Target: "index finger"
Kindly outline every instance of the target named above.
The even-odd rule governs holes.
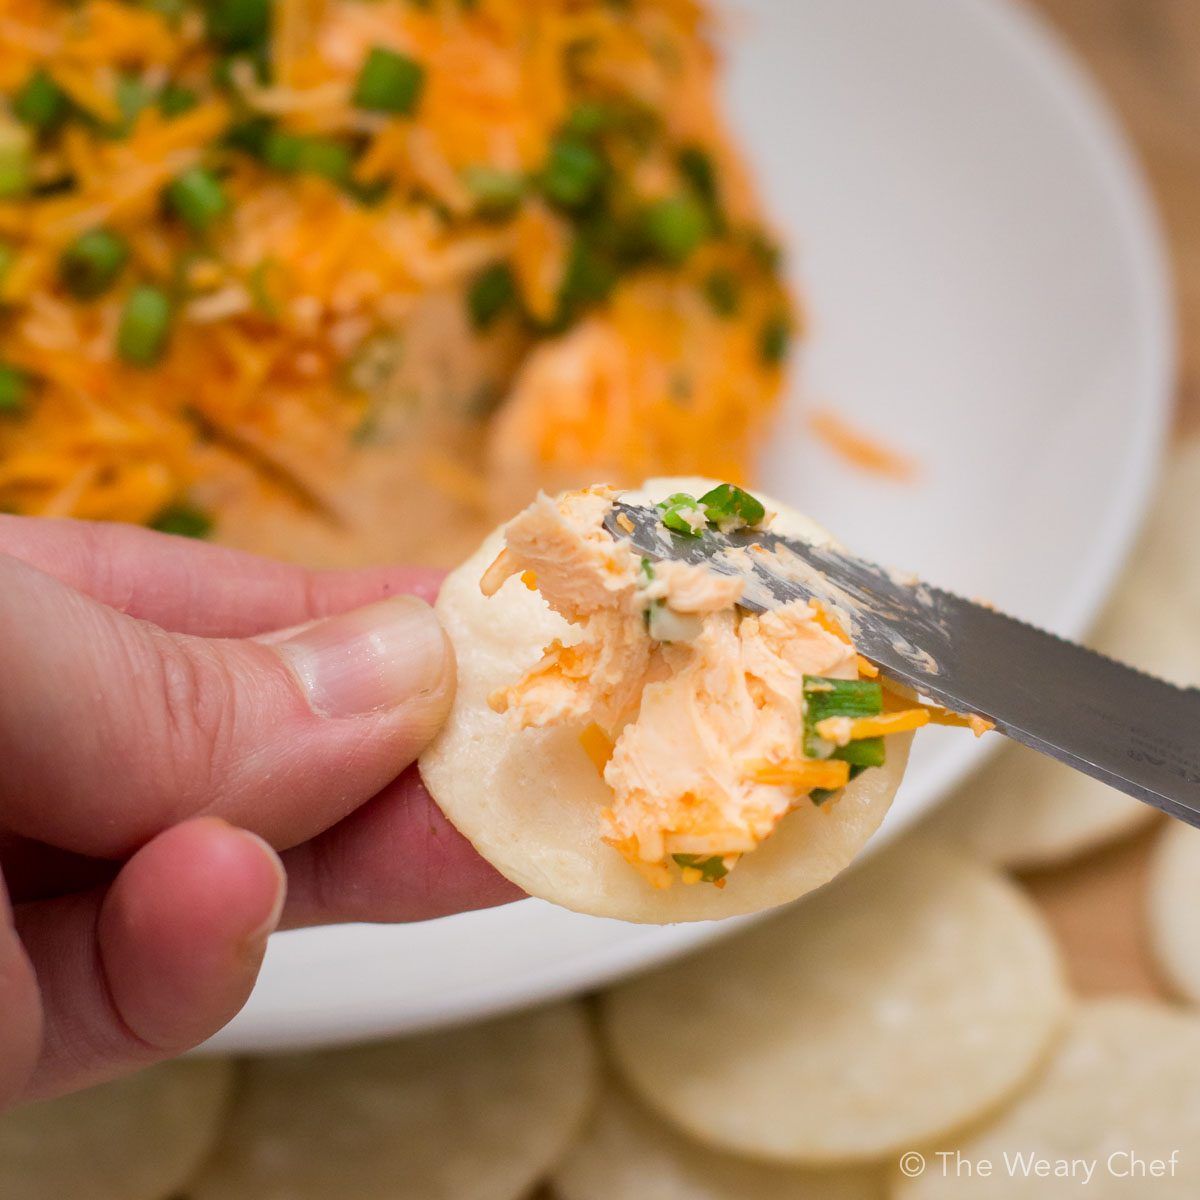
[[[170,631],[205,637],[246,638],[343,612],[398,594],[413,594],[432,603],[444,573],[431,569],[384,565],[357,570],[315,571],[236,550],[127,525],[70,520],[0,515],[0,553],[17,558],[117,611],[152,622]]]

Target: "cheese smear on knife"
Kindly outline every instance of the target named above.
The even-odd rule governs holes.
[[[488,703],[520,729],[573,724],[611,791],[611,804],[598,815],[606,840],[655,885],[708,882],[720,885],[741,856],[755,850],[797,806],[823,803],[849,778],[851,765],[836,758],[836,746],[806,738],[805,718],[814,681],[859,681],[862,663],[843,631],[818,607],[799,600],[760,615],[739,608],[743,580],[680,562],[644,560],[629,542],[612,537],[603,524],[618,491],[597,486],[553,499],[542,494],[505,529],[505,548],[480,581],[485,594],[495,593],[509,576],[520,575],[578,635],[553,640],[533,668],[491,694]],[[728,519],[690,497],[680,507],[684,528]]]

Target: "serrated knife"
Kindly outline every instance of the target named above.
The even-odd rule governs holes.
[[[740,605],[758,612],[798,599],[815,598],[848,621],[856,648],[889,676],[954,711],[985,717],[1002,733],[1191,824],[1200,827],[1200,690],[1179,688],[992,609],[828,546],[755,529],[723,534],[710,528],[691,538],[666,529],[657,510],[617,502],[605,520],[606,528],[651,560],[673,559],[744,577],[746,586]]]

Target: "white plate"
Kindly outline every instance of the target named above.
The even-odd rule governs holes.
[[[1107,591],[1140,517],[1163,440],[1171,374],[1171,324],[1160,240],[1136,170],[1108,115],[1077,68],[1029,15],[1001,0],[753,0],[739,4],[731,24],[729,100],[793,255],[812,320],[800,382],[775,438],[763,486],[808,511],[857,549],[1009,609],[1070,636],[1082,633]],[[286,933],[273,939],[258,987],[243,1013],[210,1045],[222,1050],[296,1046],[432,1027],[588,987],[695,945],[729,926],[639,927],[578,916],[527,900],[507,908],[406,927],[345,927]],[[800,410],[815,398],[921,460],[920,481],[903,487],[867,477],[839,463],[806,435]],[[977,762],[981,748],[958,732],[922,737],[904,788],[876,845],[907,823]]]

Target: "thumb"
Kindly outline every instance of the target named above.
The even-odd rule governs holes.
[[[280,640],[212,640],[168,633],[155,625],[122,615],[16,560],[0,556],[0,808],[5,826],[25,836],[98,857],[124,857],[162,830],[196,814],[215,815],[261,835],[278,848],[299,843],[332,825],[384,787],[412,761],[443,721],[451,702],[455,675],[451,647],[430,607],[414,597],[397,596],[312,625]]]

